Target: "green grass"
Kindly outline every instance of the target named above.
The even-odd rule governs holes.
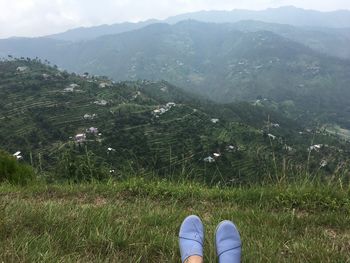
[[[206,235],[205,252],[206,262],[215,262],[214,233],[216,225],[222,220],[227,219],[234,221],[239,228],[243,242],[243,262],[350,262],[350,190],[338,186],[321,184],[299,183],[287,185],[243,187],[221,189],[188,182],[178,183],[132,178],[120,182],[114,181],[103,183],[77,184],[36,184],[26,187],[12,186],[6,183],[0,186],[0,262],[180,262],[177,239],[178,229],[183,219],[190,214],[198,214],[205,224]]]

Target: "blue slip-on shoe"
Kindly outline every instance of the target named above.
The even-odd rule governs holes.
[[[230,221],[225,220],[221,222],[218,226],[216,230],[216,246],[217,254],[219,259],[219,263],[239,263],[241,258],[241,241],[239,233],[235,225]]]
[[[182,263],[189,257],[195,255],[203,257],[204,232],[204,228],[201,220],[198,216],[193,215],[186,217],[180,228],[179,235],[179,243]]]

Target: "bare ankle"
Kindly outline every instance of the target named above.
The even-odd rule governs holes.
[[[184,263],[203,263],[203,258],[200,256],[194,255],[196,256],[190,256],[190,257],[186,259]]]

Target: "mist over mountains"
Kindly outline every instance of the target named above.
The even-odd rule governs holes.
[[[251,20],[269,23],[283,24],[288,25],[321,29],[322,27],[335,29],[338,28],[350,28],[350,11],[321,12],[312,10],[306,10],[289,6],[290,7],[273,8],[260,11],[239,10],[225,11],[204,11],[189,13],[171,17],[164,20],[157,20],[153,19],[137,23],[124,23],[108,25],[102,25],[94,27],[72,29],[62,33],[48,36],[50,38],[62,40],[73,41],[86,40],[109,34],[117,34],[132,30],[135,30],[154,23],[163,23],[174,24],[186,20],[195,20],[203,22],[222,23],[234,23],[247,20]]]
[[[339,28],[350,27],[350,16],[349,18],[350,11],[344,10],[329,12],[321,12],[313,10],[307,10],[290,6],[284,6],[286,7],[272,8],[260,11],[241,10],[223,11],[201,11],[177,16],[169,18],[167,21],[173,23],[187,19],[194,19],[200,21],[220,23],[232,23],[244,20],[256,20],[266,22],[292,25],[297,26],[322,27]]]
[[[234,10],[230,11],[205,11],[181,15],[162,21],[151,20],[139,23],[127,23],[89,28],[81,28],[42,38],[16,38],[0,40],[0,56],[6,57],[8,55],[46,59],[64,69],[80,73],[89,72],[93,74],[106,75],[118,81],[143,79],[154,80],[165,80],[191,92],[218,102],[251,101],[257,98],[267,98],[276,102],[279,108],[297,119],[307,113],[311,118],[324,122],[334,122],[350,128],[348,101],[350,97],[350,92],[348,87],[350,66],[350,15],[350,11],[320,12],[289,7],[257,11]]]

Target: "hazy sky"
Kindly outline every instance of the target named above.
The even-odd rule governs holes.
[[[257,10],[288,5],[292,5],[298,7],[326,11],[341,9],[350,9],[350,0],[0,0],[0,38],[15,36],[34,36],[45,35],[64,31],[71,28],[82,26],[89,26],[127,21],[136,21],[145,20],[151,18],[163,19],[170,16],[193,11],[206,10],[213,10],[252,9]]]

